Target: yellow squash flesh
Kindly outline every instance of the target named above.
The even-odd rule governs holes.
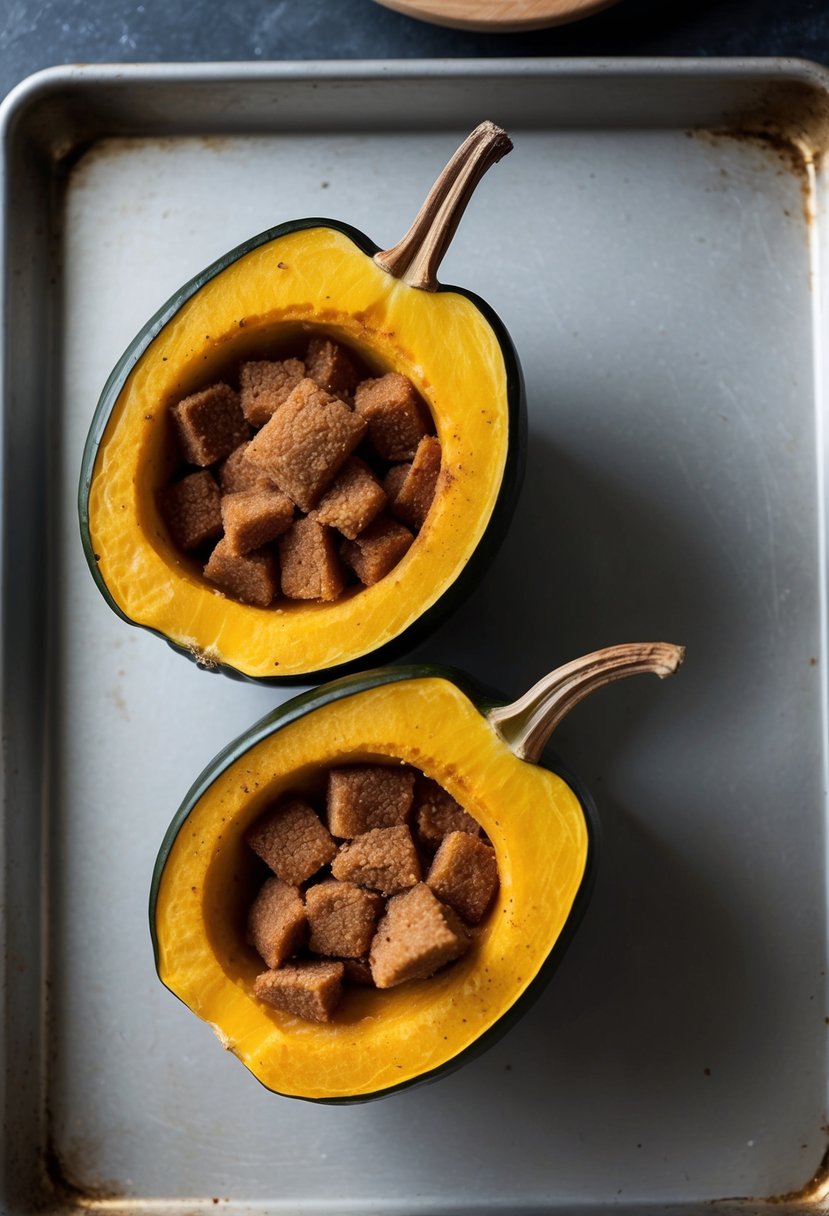
[[[557,774],[517,759],[466,695],[446,678],[421,678],[371,688],[314,710],[259,742],[222,772],[195,804],[180,829],[164,865],[155,907],[159,976],[205,1022],[266,1087],[286,1095],[325,1100],[360,1098],[407,1083],[454,1060],[502,1017],[534,981],[563,930],[584,874],[588,850],[587,825],[577,797]],[[335,1021],[326,1025],[309,1024],[269,1008],[252,996],[253,980],[264,965],[244,942],[244,919],[254,892],[250,855],[242,834],[264,807],[287,791],[308,789],[325,766],[360,759],[399,761],[415,766],[444,786],[482,824],[496,851],[501,883],[497,900],[464,959],[432,979],[408,983],[391,990],[349,989]]]
[[[201,287],[175,314],[138,360],[114,406],[97,453],[89,495],[89,534],[101,576],[115,604],[130,620],[153,629],[208,662],[224,663],[251,677],[288,677],[357,660],[398,636],[440,598],[458,576],[483,536],[501,488],[508,448],[508,394],[504,355],[495,334],[475,304],[459,293],[417,291],[382,270],[342,232],[320,226],[284,234],[240,257]],[[377,374],[395,368],[412,380],[430,406],[442,448],[442,471],[433,508],[413,546],[391,574],[371,588],[349,593],[334,604],[282,603],[267,610],[247,606],[221,596],[203,579],[200,567],[174,547],[156,507],[156,492],[168,480],[172,466],[169,405],[224,374],[240,360],[274,342],[300,345],[314,326],[353,345]]]

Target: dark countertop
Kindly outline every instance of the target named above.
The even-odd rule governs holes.
[[[215,0],[162,0],[6,0],[0,20],[0,96],[33,71],[52,65],[75,62],[112,62],[390,58],[496,56],[795,56],[829,63],[829,3],[825,0],[647,0],[630,0],[577,24],[527,34],[486,35],[450,30],[420,23],[364,0],[239,0],[223,6]]]

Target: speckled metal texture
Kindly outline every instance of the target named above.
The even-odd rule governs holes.
[[[3,626],[4,816],[3,1208],[13,1214],[93,1203],[102,1212],[417,1213],[696,1212],[710,1200],[722,1211],[756,1210],[759,1197],[782,1196],[777,1212],[819,1204],[826,1139],[826,853],[825,316],[827,75],[793,62],[473,62],[62,69],[25,83],[4,105]],[[555,749],[596,794],[605,845],[593,902],[561,970],[532,1012],[486,1056],[437,1084],[365,1107],[326,1109],[270,1096],[155,979],[145,908],[153,859],[169,819],[195,775],[221,746],[283,698],[276,692],[212,678],[115,617],[96,593],[83,559],[73,505],[81,448],[98,393],[114,361],[153,310],[194,272],[255,231],[303,214],[331,214],[391,245],[461,135],[484,116],[508,126],[516,144],[458,230],[444,273],[492,302],[514,337],[527,375],[530,430],[528,480],[510,535],[477,593],[413,657],[455,664],[511,696],[571,657],[616,641],[661,638],[687,644],[687,662],[676,680],[624,682],[580,707],[556,735]]]

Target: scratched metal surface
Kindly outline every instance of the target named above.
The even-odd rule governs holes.
[[[821,259],[825,251],[824,180],[758,141],[687,134],[689,126],[716,127],[791,76],[825,102],[827,78],[802,64],[486,64],[62,71],[25,89],[6,106],[4,621],[6,971],[4,1209],[30,1211],[36,1193],[50,1210],[93,1199],[100,1210],[240,1210],[271,1213],[619,1210],[692,1212],[703,1201],[796,1192],[817,1172],[826,1147],[825,633]],[[513,695],[558,662],[610,641],[659,636],[688,645],[688,664],[674,682],[618,685],[582,708],[562,727],[556,746],[597,795],[604,834],[598,890],[553,986],[523,1022],[484,1058],[438,1084],[361,1107],[334,1110],[272,1097],[154,979],[145,905],[155,851],[176,804],[207,759],[283,696],[206,675],[109,613],[84,569],[73,508],[79,456],[95,400],[110,367],[146,318],[183,280],[247,235],[293,216],[330,213],[392,244],[460,135],[485,112],[511,127],[516,151],[485,179],[446,260],[443,278],[472,288],[495,306],[515,338],[527,374],[530,426],[528,481],[512,530],[483,587],[417,653],[457,664]],[[93,144],[62,166],[59,155],[89,136]]]

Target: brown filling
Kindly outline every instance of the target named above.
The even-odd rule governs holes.
[[[254,990],[260,999],[285,1012],[309,1021],[330,1021],[348,984],[388,989],[413,979],[426,979],[462,956],[472,944],[472,927],[481,923],[492,905],[499,883],[495,853],[478,823],[438,784],[406,766],[361,764],[327,770],[325,806],[318,808],[305,798],[289,797],[266,810],[247,831],[247,843],[272,872],[257,893],[248,917],[247,937],[268,968],[257,977]]]
[[[226,383],[212,384],[170,407],[180,463],[173,481],[158,493],[159,507],[176,546],[202,561],[204,576],[223,593],[242,602],[265,608],[278,599],[335,601],[349,585],[370,586],[386,576],[405,555],[425,521],[433,499],[442,455],[427,406],[407,378],[395,372],[371,378],[353,353],[326,337],[314,336],[301,358],[244,361],[238,368],[238,389]]]

